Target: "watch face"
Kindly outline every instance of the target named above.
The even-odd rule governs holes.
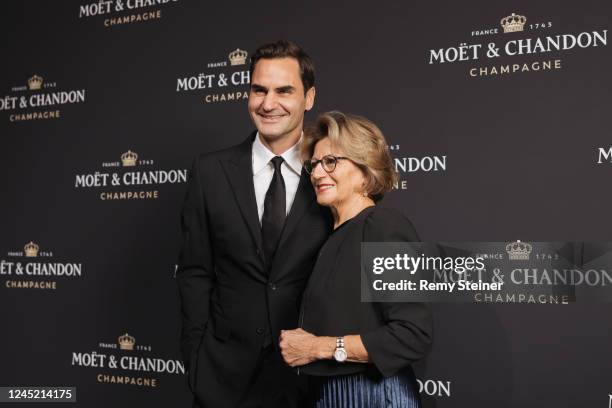
[[[347,354],[345,349],[343,348],[339,348],[334,351],[334,359],[339,362],[343,362],[346,361],[347,357]]]

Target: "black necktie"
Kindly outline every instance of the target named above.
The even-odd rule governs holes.
[[[264,210],[262,218],[262,235],[265,259],[268,267],[271,266],[278,243],[284,224],[286,216],[286,199],[285,184],[281,172],[282,157],[276,156],[271,161],[274,167],[274,174],[265,196],[264,205]]]

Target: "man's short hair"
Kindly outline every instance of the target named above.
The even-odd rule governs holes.
[[[260,59],[288,58],[294,58],[298,61],[301,79],[305,94],[315,83],[315,72],[314,63],[306,52],[296,44],[290,41],[284,40],[280,40],[275,42],[262,45],[252,54],[250,61],[250,74],[252,79],[255,66]]]

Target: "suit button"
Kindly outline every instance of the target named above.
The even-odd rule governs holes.
[[[274,283],[270,283],[269,286],[271,290],[275,291],[277,288],[277,287]]]
[[[263,330],[265,329],[260,327],[256,329],[257,334],[259,334],[259,335],[263,334],[265,330]]]

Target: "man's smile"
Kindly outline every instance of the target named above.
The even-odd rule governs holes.
[[[282,119],[285,115],[286,114],[272,114],[260,113],[258,112],[257,114],[264,123],[273,123],[277,122]]]

